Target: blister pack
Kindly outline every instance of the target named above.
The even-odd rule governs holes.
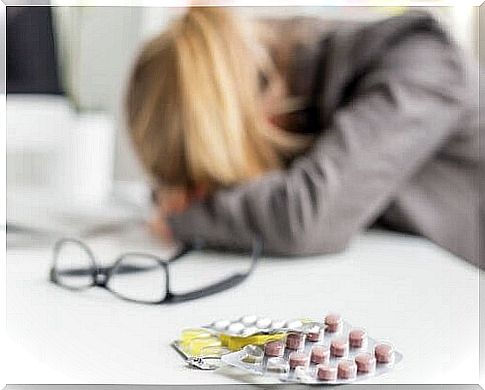
[[[329,313],[319,321],[307,318],[285,320],[278,320],[250,315],[243,316],[233,320],[221,319],[201,327],[184,329],[178,339],[171,344],[181,353],[190,365],[203,369],[217,369],[217,361],[236,367],[256,375],[271,376],[286,382],[297,382],[311,384],[335,384],[348,383],[383,374],[389,371],[402,360],[402,354],[389,343],[375,340],[367,335],[366,329],[353,327],[337,314]]]
[[[247,337],[256,334],[268,334],[292,330],[301,330],[306,322],[310,322],[313,320],[307,319],[292,319],[288,320],[282,319],[273,319],[266,317],[260,317],[253,315],[246,315],[234,320],[221,319],[203,327],[215,333],[222,334],[229,336],[238,336]]]
[[[273,376],[285,382],[297,382],[309,384],[336,384],[349,383],[370,377],[381,375],[390,370],[402,360],[402,354],[395,349],[390,343],[378,341],[368,336],[366,329],[353,327],[337,314],[328,314],[323,322],[302,320],[299,327],[291,326],[279,328],[268,328],[267,332],[279,332],[284,329],[285,336],[279,339],[267,341],[261,345],[246,345],[241,350],[223,355],[221,358],[224,363],[239,368],[256,375]]]

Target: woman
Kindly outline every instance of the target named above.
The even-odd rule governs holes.
[[[247,250],[254,235],[262,237],[266,252],[287,255],[305,255],[341,251],[356,233],[376,222],[397,230],[423,235],[460,256],[476,263],[478,254],[478,192],[475,181],[478,158],[478,132],[476,98],[461,53],[432,17],[423,13],[410,13],[375,23],[355,24],[336,27],[314,19],[242,22],[224,8],[193,8],[166,31],[145,45],[136,63],[129,86],[127,101],[128,123],[138,155],[157,186],[160,209],[158,225],[165,236],[171,235],[178,240],[204,239],[212,245]]]

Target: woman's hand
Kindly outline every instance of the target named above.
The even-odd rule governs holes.
[[[157,191],[156,196],[156,203],[160,212],[165,215],[178,214],[182,212],[189,206],[190,202],[190,198],[189,194],[187,190],[182,188],[162,188]]]
[[[205,196],[206,192],[201,186],[198,189],[190,191],[183,188],[164,188],[157,190],[155,195],[156,207],[156,212],[154,218],[150,221],[149,226],[150,230],[155,236],[160,237],[166,242],[169,243],[173,241],[173,236],[167,221],[168,216],[182,213],[188,208],[193,201],[200,200]]]

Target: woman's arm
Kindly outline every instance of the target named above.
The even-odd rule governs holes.
[[[231,189],[219,191],[207,200],[193,204],[184,213],[168,218],[176,239],[188,240],[199,236],[214,245],[242,249],[249,248],[253,234],[259,234],[263,239],[266,252],[279,254],[300,255],[338,251],[345,247],[351,237],[374,220],[387,206],[402,184],[420,168],[447,140],[456,127],[467,95],[464,68],[458,50],[441,38],[425,32],[410,36],[391,48],[375,69],[363,78],[351,102],[336,112],[331,126],[324,131],[308,154],[296,160],[288,171],[270,173],[255,181]]]

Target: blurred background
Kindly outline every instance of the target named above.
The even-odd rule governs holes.
[[[115,226],[147,214],[149,207],[149,190],[147,181],[132,150],[125,130],[122,106],[126,80],[133,61],[141,42],[164,28],[175,17],[184,12],[184,8],[63,6],[15,6],[15,1],[9,1],[7,9],[7,210],[8,232],[19,233],[16,243],[25,232],[36,234],[40,237],[52,233],[52,220],[56,219],[59,230],[76,234]],[[314,6],[310,7],[241,7],[239,11],[252,17],[285,17],[303,15],[319,16],[324,20],[374,20],[406,11],[409,7],[385,7]],[[462,2],[460,6],[442,7],[439,1],[426,2],[427,7],[450,31],[470,56],[479,57],[479,14],[484,11]],[[105,207],[108,202],[114,209]]]

